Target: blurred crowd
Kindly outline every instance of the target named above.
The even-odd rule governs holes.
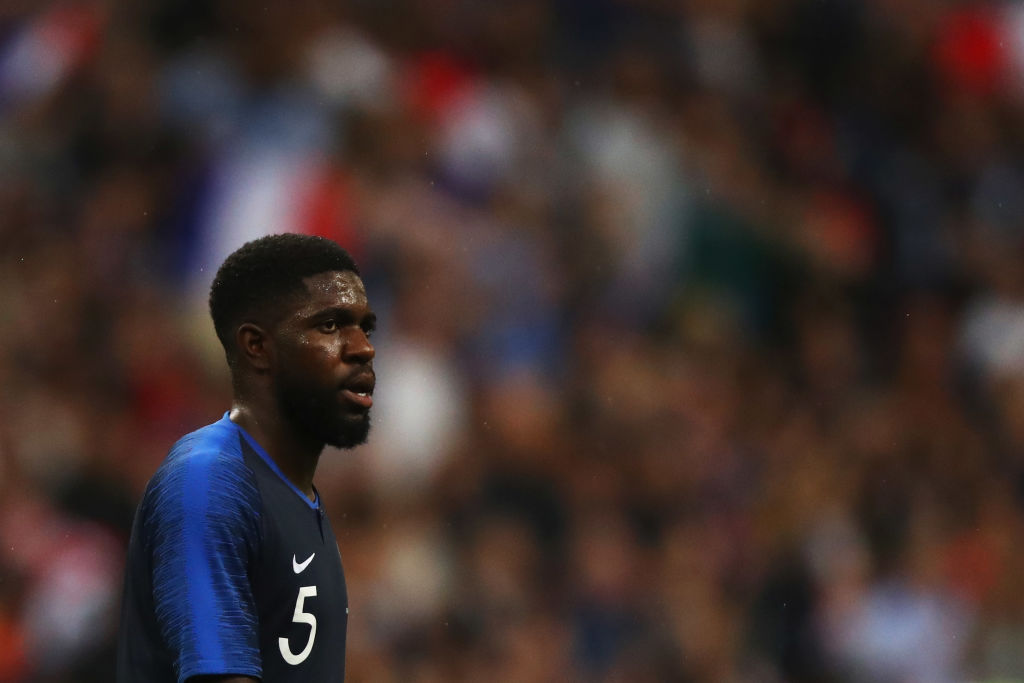
[[[110,682],[126,535],[145,482],[178,436],[220,418],[231,400],[225,365],[204,305],[213,268],[243,241],[269,232],[300,231],[334,237],[356,255],[379,316],[375,426],[368,446],[323,456],[317,483],[334,520],[350,590],[348,681],[943,683],[955,681],[1024,681],[1024,49],[1024,3],[956,0],[159,0],[6,0],[0,17],[0,682]]]

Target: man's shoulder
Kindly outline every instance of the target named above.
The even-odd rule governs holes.
[[[183,496],[189,499],[198,497],[203,500],[247,497],[254,492],[253,474],[246,463],[242,450],[240,432],[229,420],[223,419],[185,435],[174,444],[163,462],[151,479],[147,491],[147,496],[153,503],[169,497],[176,498]]]
[[[213,472],[244,468],[239,431],[229,420],[223,419],[184,435],[172,447],[157,472],[157,477],[172,474],[182,470],[198,472],[204,471]]]

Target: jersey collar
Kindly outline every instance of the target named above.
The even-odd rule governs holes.
[[[315,500],[312,501],[288,479],[280,469],[277,464],[262,447],[244,428],[230,420],[229,415],[226,411],[222,419],[235,427],[250,446],[268,466],[294,493],[300,497],[303,502],[313,510],[319,510],[320,504],[320,499],[318,491],[313,487]]]

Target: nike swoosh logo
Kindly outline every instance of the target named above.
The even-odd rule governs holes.
[[[301,563],[297,562],[296,556],[293,553],[293,570],[296,575],[304,571],[313,559],[315,555],[315,552],[305,560]]]

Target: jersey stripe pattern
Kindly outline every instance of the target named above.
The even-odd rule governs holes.
[[[141,511],[152,567],[154,609],[163,642],[168,646],[178,682],[200,674],[231,674],[261,677],[257,608],[248,571],[258,557],[261,548],[260,495],[250,469],[245,465],[238,430],[224,419],[185,437],[174,446],[166,461],[152,481]]]

